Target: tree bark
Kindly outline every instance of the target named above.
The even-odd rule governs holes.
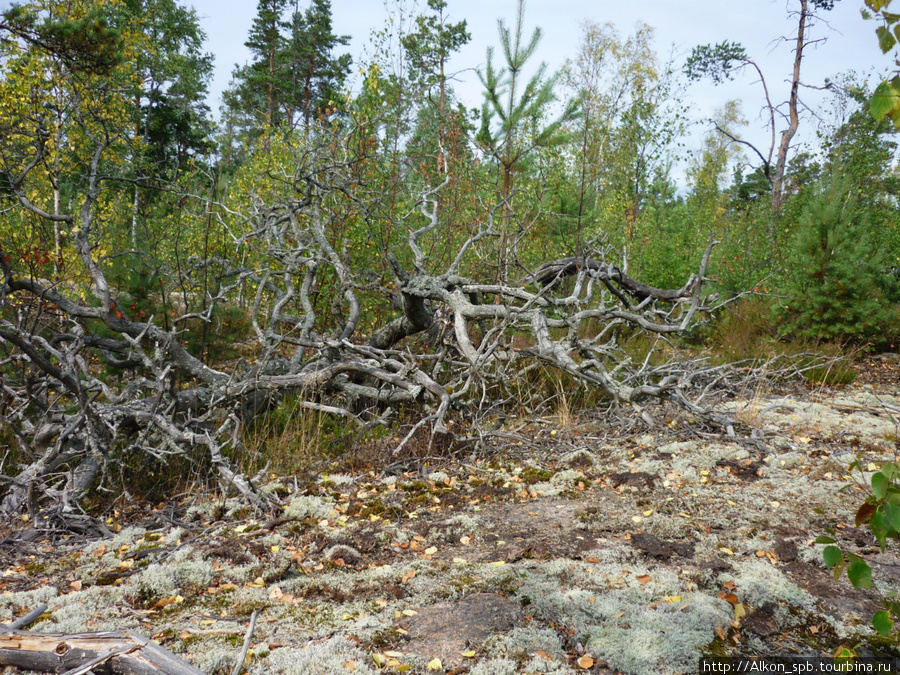
[[[63,673],[77,669],[89,668],[80,672],[91,670],[119,675],[206,675],[201,671],[155,643],[128,630],[118,630],[105,632],[70,634],[48,634],[19,631],[0,634],[0,665],[44,672]]]

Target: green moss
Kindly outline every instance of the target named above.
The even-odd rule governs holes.
[[[528,467],[521,472],[520,477],[522,481],[530,485],[540,482],[548,481],[553,477],[554,472],[547,469],[536,467]]]

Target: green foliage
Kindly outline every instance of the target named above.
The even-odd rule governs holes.
[[[900,60],[897,56],[896,48],[900,39],[900,15],[895,12],[888,11],[892,0],[864,0],[866,7],[872,12],[863,9],[862,14],[865,19],[872,19],[873,15],[880,20],[880,24],[875,30],[879,46],[884,54],[894,51],[894,66],[900,66]],[[889,118],[896,128],[900,128],[900,75],[895,75],[879,83],[869,103],[871,114],[878,120]]]
[[[233,84],[224,97],[224,112],[228,127],[225,142],[231,144],[255,139],[262,133],[263,127],[283,127],[288,130],[294,129],[301,120],[307,129],[317,115],[327,116],[343,106],[343,85],[352,61],[349,55],[333,56],[334,48],[349,44],[349,36],[337,36],[332,31],[331,0],[313,0],[305,12],[297,8],[286,19],[289,3],[285,0],[259,0],[257,11],[246,44],[253,56],[251,63],[234,70]]]
[[[804,210],[788,254],[789,273],[786,299],[783,306],[783,333],[808,338],[863,341],[884,339],[884,327],[897,319],[897,309],[894,303],[899,295],[894,275],[886,274],[882,249],[873,237],[872,227],[852,192],[843,181],[830,186],[822,187]]]
[[[69,67],[98,74],[107,74],[124,61],[121,32],[109,26],[109,17],[104,6],[93,7],[81,17],[75,18],[69,16],[59,17],[52,14],[42,17],[31,7],[15,4],[0,14],[0,35],[6,32],[67,63]]]
[[[892,462],[887,462],[872,474],[867,486],[870,492],[866,500],[858,509],[855,519],[857,526],[867,524],[883,552],[888,540],[900,540],[900,465]],[[816,539],[816,543],[827,544],[823,551],[824,560],[828,568],[833,569],[835,581],[846,571],[848,579],[855,588],[874,588],[871,567],[865,560],[856,555],[842,551],[833,537],[822,535]],[[893,592],[882,597],[884,609],[875,613],[872,619],[873,628],[881,635],[887,635],[894,630],[895,621],[900,619],[900,594]],[[862,460],[858,459],[849,466],[851,470],[863,471]]]
[[[738,43],[725,41],[714,45],[702,45],[694,47],[684,67],[685,74],[692,80],[699,80],[707,77],[717,84],[733,79],[737,72],[749,64],[749,59],[745,49]]]

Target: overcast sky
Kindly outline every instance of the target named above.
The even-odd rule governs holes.
[[[529,0],[526,5],[526,32],[539,25],[544,33],[535,61],[544,60],[554,69],[576,54],[581,35],[581,24],[586,18],[597,23],[613,23],[623,35],[630,35],[639,21],[656,29],[655,51],[664,59],[674,52],[679,68],[694,45],[727,40],[741,42],[762,67],[775,102],[786,100],[792,60],[792,44],[780,38],[796,35],[796,21],[788,13],[799,5],[799,0],[643,0],[635,3],[618,0]],[[861,19],[862,0],[840,0],[815,30],[814,37],[827,37],[827,41],[810,50],[803,65],[803,80],[811,85],[821,85],[825,79],[850,70],[879,77],[893,64],[890,58],[881,54],[874,33],[877,23]],[[481,87],[474,70],[484,65],[486,47],[498,44],[497,19],[504,18],[508,26],[515,23],[516,0],[447,0],[451,22],[466,19],[473,40],[450,62],[451,70],[458,72],[457,93],[468,108],[481,107]],[[211,87],[211,107],[218,112],[220,92],[227,87],[235,64],[245,64],[250,57],[244,43],[257,7],[256,0],[186,0],[196,8],[208,37],[208,48],[216,57],[215,78]],[[717,88],[707,84],[691,84],[685,93],[697,120],[710,116],[729,99],[742,99],[744,115],[758,131],[748,132],[765,142],[759,113],[762,103],[762,91],[751,72],[734,82]],[[335,33],[351,35],[349,50],[354,59],[354,74],[370,49],[370,32],[383,28],[389,12],[381,0],[332,0]],[[809,90],[803,94],[812,107],[825,109],[822,97]],[[812,124],[806,123],[805,131],[812,132]]]

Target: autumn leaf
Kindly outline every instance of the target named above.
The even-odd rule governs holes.
[[[594,660],[590,655],[585,655],[580,657],[577,661],[578,666],[583,669],[590,669],[594,664]]]
[[[643,585],[646,584],[652,580],[652,577],[648,574],[647,574],[636,577],[636,579],[639,583]]]

